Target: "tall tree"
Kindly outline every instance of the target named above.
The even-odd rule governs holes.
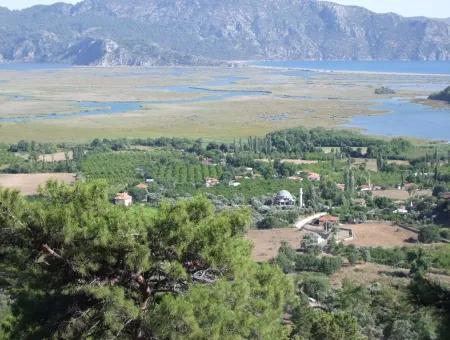
[[[250,260],[251,245],[242,237],[249,221],[249,213],[245,211],[230,211],[215,213],[212,205],[203,198],[162,205],[156,217],[151,210],[140,207],[127,208],[114,206],[108,202],[106,185],[102,183],[78,184],[72,187],[50,182],[40,193],[40,198],[30,203],[22,200],[16,192],[0,191],[0,248],[2,284],[14,302],[12,308],[13,313],[8,336],[12,339],[30,338],[163,339],[194,339],[249,338],[281,339],[286,337],[286,330],[282,323],[283,312],[292,290],[292,285],[279,269],[270,265],[259,265]]]

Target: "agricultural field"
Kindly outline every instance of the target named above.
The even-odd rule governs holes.
[[[359,247],[390,247],[412,245],[412,240],[417,241],[417,233],[410,231],[394,225],[388,222],[367,222],[369,223],[343,225],[344,228],[352,229],[354,234],[354,239],[346,242],[346,244],[352,244]]]
[[[268,261],[276,257],[279,249],[282,243],[286,242],[295,249],[299,248],[301,240],[308,233],[292,228],[283,228],[281,229],[259,230],[249,230],[247,233],[246,238],[252,242],[254,246],[252,253],[252,257],[255,261],[260,262]]]
[[[125,151],[121,152],[95,153],[87,157],[82,164],[82,170],[85,177],[90,180],[101,179],[106,180],[108,183],[116,185],[124,185],[145,180],[147,177],[156,180],[161,183],[168,183],[174,185],[199,184],[203,183],[205,178],[210,177],[216,178],[220,177],[222,170],[221,166],[209,165],[204,165],[195,157],[183,155],[177,152],[155,152],[133,151]]]
[[[347,280],[356,284],[368,284],[378,282],[392,287],[405,286],[410,283],[409,270],[395,267],[372,263],[365,263],[363,264],[358,264],[354,266],[344,266],[336,273],[332,275],[330,279],[333,286],[336,287],[341,287],[343,282]],[[429,273],[428,277],[433,280],[446,284],[450,284],[450,276],[441,274]]]
[[[70,184],[75,182],[75,174],[69,173],[38,173],[34,174],[0,174],[0,187],[11,189],[19,190],[23,194],[29,196],[36,195],[39,187],[44,185],[51,180],[65,183]]]
[[[68,160],[73,160],[73,153],[74,152],[70,151],[66,153],[64,152],[59,152],[51,154],[47,154],[39,156],[38,160],[40,161],[49,162],[60,162]]]
[[[398,201],[405,201],[411,198],[411,194],[406,190],[392,189],[389,189],[385,190],[377,190],[372,192],[373,196],[376,197],[383,197]],[[432,192],[429,190],[420,190],[413,193],[413,196],[419,197],[424,196],[431,196]]]

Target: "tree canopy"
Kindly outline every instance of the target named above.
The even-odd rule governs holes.
[[[50,182],[41,192],[38,199],[26,202],[16,191],[0,190],[0,257],[1,287],[12,300],[11,314],[3,324],[3,332],[10,338],[90,338],[94,339],[111,338],[181,339],[256,338],[281,339],[287,336],[282,320],[284,309],[293,291],[291,282],[280,270],[270,264],[260,265],[250,260],[251,245],[242,236],[249,223],[249,213],[244,210],[229,210],[217,213],[209,202],[201,197],[172,204],[162,203],[155,217],[154,212],[143,207],[124,208],[111,205],[107,199],[107,186],[100,181],[88,184],[78,183],[72,187]]]

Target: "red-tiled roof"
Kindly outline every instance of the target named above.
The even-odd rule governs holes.
[[[335,216],[330,215],[327,215],[320,217],[319,222],[323,223],[328,222],[338,222],[339,220],[339,218]]]
[[[128,200],[133,198],[127,193],[125,192],[123,193],[118,193],[115,198],[115,200]]]

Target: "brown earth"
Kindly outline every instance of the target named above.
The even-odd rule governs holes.
[[[363,264],[359,264],[354,266],[345,266],[339,271],[331,276],[331,282],[333,286],[340,287],[345,279],[357,284],[367,284],[375,282],[380,282],[387,285],[395,286],[408,284],[410,280],[408,276],[409,271],[407,269],[397,268],[389,266],[371,263],[367,263]],[[450,276],[442,274],[430,273],[429,272],[428,277],[433,280],[447,284],[450,284]]]
[[[292,247],[296,249],[300,247],[301,240],[306,233],[293,228],[286,228],[284,229],[256,230],[252,230],[248,231],[246,238],[251,241],[254,245],[252,256],[253,259],[258,262],[268,261],[276,257],[279,249],[283,241],[287,242]]]
[[[73,159],[73,151],[72,153],[71,151],[67,153],[68,159],[66,159],[66,154],[63,152],[59,152],[52,154],[41,155],[39,158],[39,162],[40,161],[44,160],[44,162],[59,162]]]
[[[385,247],[391,247],[400,246],[411,245],[415,244],[407,241],[411,239],[417,240],[417,234],[411,231],[395,226],[387,222],[370,222],[372,223],[367,223],[351,225],[343,225],[344,228],[353,229],[354,239],[344,243],[349,244],[353,244],[357,246],[370,246],[374,247],[378,246]]]
[[[37,194],[38,188],[46,183],[50,180],[54,180],[70,184],[75,182],[75,174],[69,173],[41,173],[37,174],[0,174],[0,187],[19,190],[22,194],[27,195],[33,195]]]
[[[390,189],[386,190],[381,190],[373,191],[372,193],[374,197],[384,197],[389,198],[395,200],[404,201],[409,199],[410,195],[408,191],[404,190],[393,189]],[[431,196],[433,191],[429,190],[420,190],[413,193],[413,196],[417,197],[422,196]]]

